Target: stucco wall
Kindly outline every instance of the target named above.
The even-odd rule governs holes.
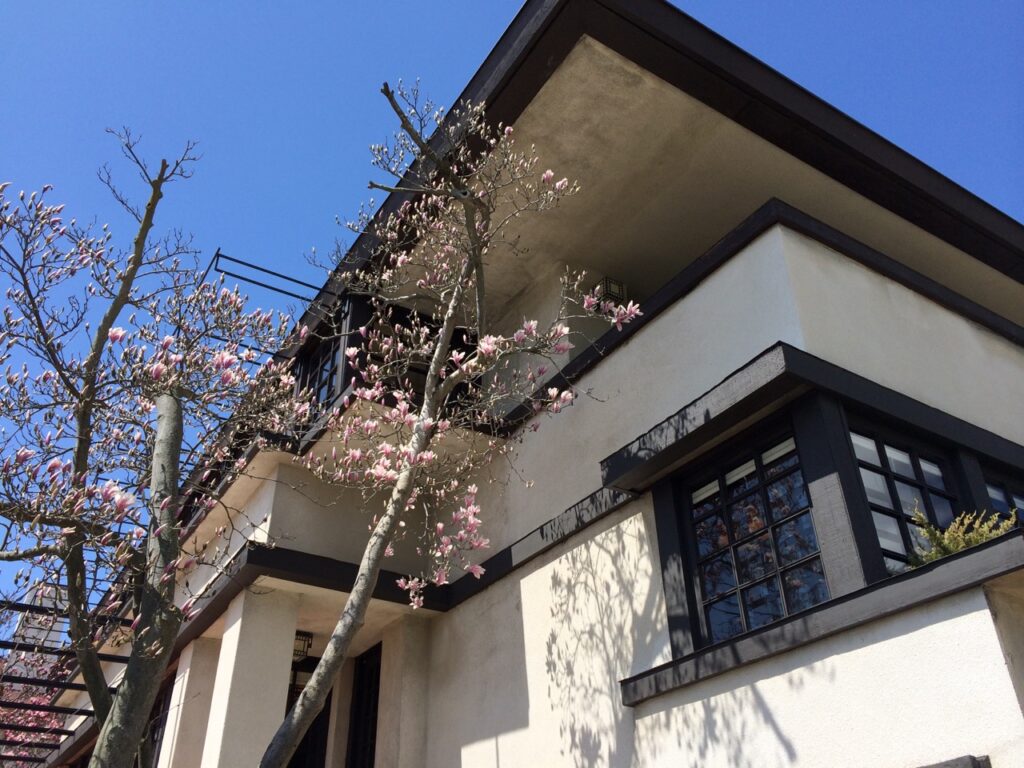
[[[1024,766],[1024,725],[982,589],[975,589],[836,636],[806,647],[651,700],[636,708],[635,751],[630,764],[640,766],[674,765],[687,768],[775,768],[807,766],[913,768],[968,754],[991,756],[993,768]]]
[[[780,231],[770,230],[750,244],[745,250],[706,279],[700,287],[659,315],[584,376],[576,385],[579,396],[574,405],[555,417],[539,416],[539,432],[527,435],[517,454],[515,466],[528,485],[498,466],[493,469],[494,483],[482,482],[481,504],[487,512],[486,528],[495,548],[509,544],[602,486],[599,461],[702,394],[778,340],[803,347],[802,331],[786,268]]]
[[[688,768],[863,768],[869,766],[912,768],[967,754],[990,754],[994,768],[1024,765],[1024,724],[982,590],[962,593],[656,698],[632,710],[620,704],[618,680],[668,660],[660,585],[650,566],[652,551],[650,514],[643,499],[612,517],[594,537],[582,536],[456,609],[435,619],[431,642],[429,728],[425,765],[494,768],[528,765],[627,768],[673,765]]]
[[[430,702],[425,766],[497,766],[590,764],[587,756],[625,747],[632,739],[632,714],[618,705],[618,679],[668,660],[668,641],[659,580],[650,568],[654,555],[649,500],[640,499],[601,522],[587,538],[548,554],[433,622],[430,646]],[[578,764],[571,755],[584,756]]]
[[[1019,443],[1024,443],[1024,350],[992,332],[799,233],[780,228],[806,350],[883,385]]]

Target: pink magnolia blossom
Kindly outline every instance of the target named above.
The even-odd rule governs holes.
[[[150,367],[150,375],[153,380],[160,380],[166,372],[167,368],[163,363],[157,362]]]
[[[108,332],[108,340],[113,343],[117,343],[123,340],[127,335],[126,329],[119,327],[113,327]]]
[[[546,169],[541,176],[541,181],[546,184],[550,184],[554,177],[554,172],[550,169]]]

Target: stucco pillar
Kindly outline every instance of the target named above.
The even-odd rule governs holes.
[[[261,594],[244,590],[231,603],[224,615],[225,625],[214,684],[207,731],[200,765],[204,768],[251,768],[257,765],[285,713],[296,626],[297,596],[278,591]]]
[[[157,764],[158,768],[193,768],[200,764],[208,722],[220,647],[220,640],[200,637],[184,648],[180,655]]]
[[[382,642],[381,671],[377,726],[376,765],[398,768],[420,768],[426,752],[428,699],[428,675],[430,647],[430,628],[427,620],[416,617],[404,617],[391,625],[384,631]]]

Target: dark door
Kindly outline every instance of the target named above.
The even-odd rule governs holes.
[[[346,768],[373,768],[375,753],[381,660],[381,645],[379,644],[355,659],[346,763]]]
[[[323,708],[311,725],[289,764],[289,768],[324,768],[326,760],[329,720],[331,708],[331,693],[329,693]],[[289,709],[301,690],[301,686],[293,686],[289,698]]]

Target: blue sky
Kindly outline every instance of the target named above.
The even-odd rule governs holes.
[[[518,0],[447,0],[443,2],[383,1],[376,3],[307,2],[70,3],[46,6],[8,2],[0,7],[4,118],[0,123],[0,177],[26,189],[50,182],[77,217],[109,221],[125,242],[132,232],[94,176],[97,167],[108,160],[126,187],[133,181],[105,127],[126,125],[144,136],[142,151],[152,158],[175,151],[187,137],[199,140],[203,158],[193,180],[169,191],[158,223],[194,232],[197,245],[210,255],[219,246],[227,253],[316,279],[302,258],[312,246],[324,251],[341,232],[334,217],[351,217],[367,195],[368,145],[392,131],[386,106],[377,92],[382,79],[421,78],[428,93],[444,104],[457,95],[520,7]],[[922,0],[741,2],[733,0],[680,0],[677,4],[707,25],[1017,219],[1024,217],[1024,2]]]

